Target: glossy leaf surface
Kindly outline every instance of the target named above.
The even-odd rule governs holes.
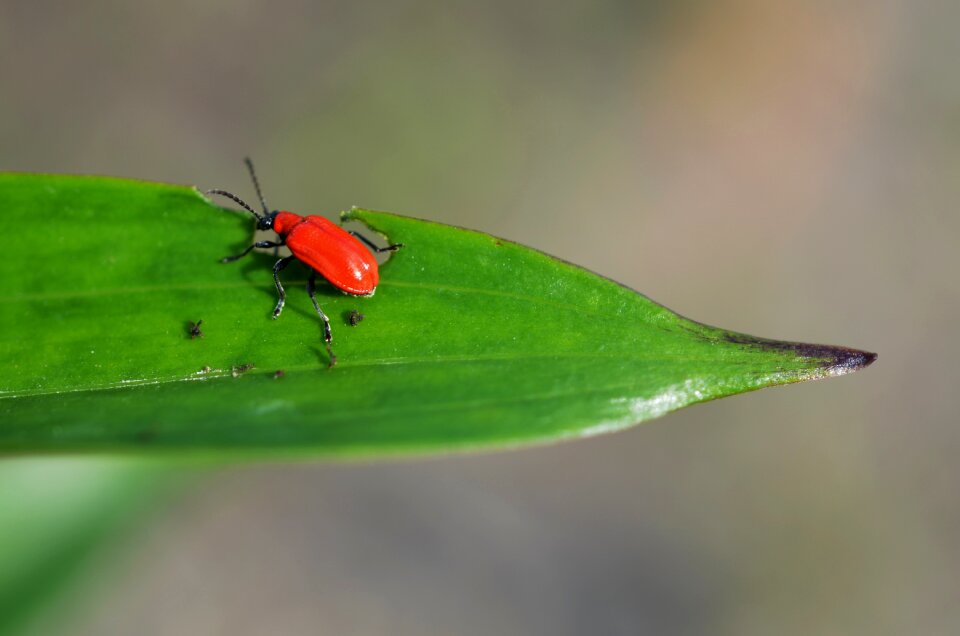
[[[274,322],[273,254],[260,252],[229,265],[217,262],[251,243],[253,218],[214,206],[192,188],[107,178],[0,174],[0,209],[21,226],[0,267],[0,453],[116,451],[251,455],[373,455],[513,444],[579,436],[622,428],[695,403],[765,387],[845,373],[870,363],[875,356],[851,349],[757,339],[691,322],[621,285],[526,247],[472,231],[359,208],[345,215],[406,246],[381,267],[381,282],[373,298],[350,297],[321,284],[318,301],[332,320],[336,365],[330,369],[318,319],[304,290],[308,270],[295,264],[283,273],[288,299],[284,314]],[[190,338],[188,323],[202,319],[202,337]],[[354,309],[365,316],[356,327],[348,323]]]

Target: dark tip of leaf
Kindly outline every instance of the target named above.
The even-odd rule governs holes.
[[[728,342],[755,347],[770,351],[776,350],[793,352],[799,357],[813,359],[819,361],[824,372],[828,375],[841,375],[853,372],[870,365],[877,359],[877,354],[860,350],[837,346],[779,341],[755,337],[737,333],[728,333],[722,338]]]
[[[878,358],[877,354],[853,349],[849,349],[838,347],[831,347],[836,351],[835,358],[835,366],[830,370],[836,374],[840,374],[855,371],[870,365]]]
[[[849,348],[829,345],[798,344],[782,348],[796,351],[797,355],[801,357],[815,359],[821,362],[824,372],[828,375],[842,375],[856,371],[867,366],[876,360],[877,354]]]
[[[770,349],[777,349],[795,352],[798,357],[807,358],[819,361],[826,373],[830,375],[841,375],[855,371],[869,365],[877,358],[877,354],[839,346],[785,342],[766,347]]]

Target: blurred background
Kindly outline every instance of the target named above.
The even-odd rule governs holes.
[[[960,443],[955,390],[960,304],[960,74],[960,4],[946,0],[856,2],[731,0],[658,3],[622,0],[385,2],[308,1],[5,2],[0,3],[0,170],[105,174],[224,188],[251,195],[241,158],[254,157],[269,201],[287,209],[331,216],[354,204],[475,228],[527,244],[611,277],[696,320],[761,336],[845,345],[880,352],[876,365],[853,376],[699,405],[620,434],[521,451],[363,464],[254,465],[184,478],[171,491],[140,472],[123,505],[84,505],[87,531],[114,514],[117,520],[100,549],[64,551],[74,582],[25,618],[28,633],[84,635],[249,634],[956,634],[960,629]],[[0,544],[22,557],[37,540],[24,527],[74,528],[44,510],[106,498],[127,474],[107,460],[6,460],[0,468]],[[11,237],[22,219],[6,219]]]

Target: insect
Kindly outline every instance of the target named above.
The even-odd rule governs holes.
[[[251,160],[247,157],[245,161],[263,210],[262,215],[236,195],[220,189],[210,189],[207,193],[227,197],[251,213],[256,219],[256,230],[275,230],[280,241],[258,241],[239,254],[221,259],[225,263],[238,260],[255,248],[277,248],[287,246],[293,255],[277,260],[272,270],[279,300],[271,316],[275,319],[279,317],[285,304],[285,292],[279,277],[280,272],[294,260],[299,260],[312,269],[307,284],[307,291],[316,311],[323,322],[323,337],[328,346],[332,341],[330,322],[316,300],[316,276],[320,275],[336,288],[349,295],[373,296],[379,281],[378,264],[373,253],[391,252],[402,248],[403,243],[379,247],[359,233],[345,230],[326,218],[314,215],[301,216],[288,211],[276,210],[270,211],[265,201]]]
[[[191,321],[189,323],[189,327],[188,332],[192,340],[198,337],[203,338],[203,334],[199,327],[202,325],[203,320],[201,319],[195,323]]]
[[[348,321],[351,326],[356,326],[364,319],[364,315],[357,310],[352,310],[349,315]]]

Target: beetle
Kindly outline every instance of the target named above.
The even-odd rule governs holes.
[[[301,216],[288,211],[278,210],[270,211],[263,196],[251,159],[244,159],[263,210],[262,215],[236,195],[222,189],[211,189],[206,193],[227,197],[251,213],[256,219],[256,230],[272,230],[277,233],[279,241],[257,241],[240,254],[223,258],[221,262],[226,263],[238,260],[256,248],[278,248],[284,245],[290,249],[292,255],[278,259],[273,267],[273,275],[279,299],[271,317],[276,320],[283,310],[286,295],[279,277],[280,272],[294,260],[299,260],[312,269],[307,284],[308,294],[323,324],[323,339],[328,345],[333,341],[329,318],[322,310],[316,298],[316,276],[320,275],[336,288],[348,295],[369,297],[373,295],[379,282],[378,263],[373,253],[393,252],[404,246],[400,243],[380,247],[358,232],[348,231],[324,217],[315,215]]]

